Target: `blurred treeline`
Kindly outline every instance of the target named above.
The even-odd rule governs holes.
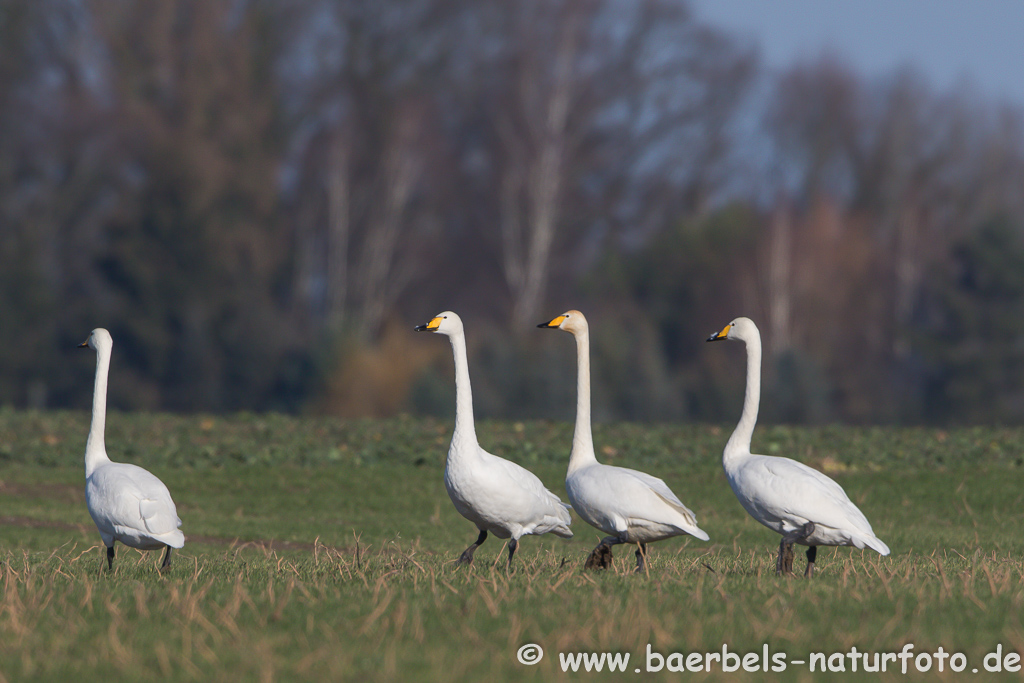
[[[739,314],[757,320],[766,344],[764,416],[787,421],[920,422],[1020,421],[1024,416],[1024,121],[1020,108],[984,99],[968,86],[940,93],[910,68],[867,83],[828,55],[780,73],[767,73],[752,47],[697,23],[686,3],[673,1],[335,0],[0,0],[0,406],[88,406],[94,356],[74,349],[92,327],[106,326],[116,339],[110,399],[116,407],[171,410],[309,410],[351,415],[452,411],[451,358],[446,340],[411,332],[440,310],[455,309],[466,321],[478,413],[503,417],[572,417],[575,392],[575,348],[568,336],[534,327],[570,307],[588,313],[594,338],[595,412],[610,419],[735,419],[744,382],[740,346],[704,348],[703,338]]]

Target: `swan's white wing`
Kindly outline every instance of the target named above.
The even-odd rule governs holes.
[[[703,540],[708,540],[707,534],[698,527],[695,515],[684,505],[662,480],[642,472],[625,468],[597,464],[577,470],[568,477],[566,484],[575,510],[590,523],[605,532],[620,535],[638,533],[638,529],[645,529],[646,540],[656,540],[657,535],[663,538],[678,534],[673,529],[685,532]]]
[[[787,458],[767,456],[753,456],[739,467],[734,478],[737,494],[746,507],[752,506],[762,514],[751,513],[761,521],[773,517],[799,525],[801,519],[835,529],[851,531],[874,536],[870,523],[859,509],[850,500],[840,485],[822,473],[801,463]]]
[[[658,478],[643,472],[627,468],[608,466],[607,467],[626,473],[638,479],[668,503],[684,512],[687,515],[693,518],[696,524],[696,519],[694,513],[684,504],[680,500],[664,481]]]
[[[683,503],[664,481],[652,475],[639,471],[626,468],[615,468],[639,480],[665,503],[677,511],[689,523],[685,530],[693,536],[702,540],[709,540],[708,534],[699,528],[695,513]]]
[[[505,479],[510,487],[508,491],[520,504],[523,510],[531,510],[532,516],[538,516],[537,525],[566,538],[572,537],[572,533],[567,527],[571,523],[570,506],[565,503],[554,493],[548,489],[534,473],[511,461],[484,451],[482,452],[494,460],[490,461],[495,468],[503,473],[502,479]]]

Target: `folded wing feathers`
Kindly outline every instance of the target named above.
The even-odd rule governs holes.
[[[155,535],[167,534],[176,531],[181,522],[177,515],[169,509],[166,501],[147,499],[140,499],[139,504],[139,511],[147,531]]]
[[[687,523],[686,530],[689,534],[702,540],[709,540],[708,535],[699,528],[695,514],[684,504],[680,500],[664,481],[657,477],[643,472],[626,468],[619,468],[642,482],[665,503],[680,514]]]

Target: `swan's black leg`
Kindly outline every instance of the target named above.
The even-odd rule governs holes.
[[[166,568],[170,566],[171,560],[171,556],[172,548],[168,545],[166,549],[160,569],[161,572]]]
[[[606,569],[611,567],[613,556],[611,547],[622,542],[618,537],[609,536],[602,539],[589,556],[584,565],[584,569]]]
[[[645,567],[647,551],[647,543],[639,543],[636,553],[637,563],[636,572],[641,573],[644,571]]]
[[[458,561],[461,564],[471,564],[473,561],[473,556],[476,549],[482,544],[483,544],[487,537],[487,530],[480,530],[480,533],[475,543],[471,545],[463,552]]]
[[[807,561],[808,561],[805,573],[805,578],[813,578],[814,565],[816,557],[817,546],[808,546],[806,553]]]
[[[507,571],[511,571],[513,557],[516,551],[518,546],[518,542],[516,538],[511,538],[509,542],[508,551],[508,558]]]
[[[108,569],[112,571],[112,565],[115,555],[114,545],[112,543],[111,546],[107,547],[107,551]]]

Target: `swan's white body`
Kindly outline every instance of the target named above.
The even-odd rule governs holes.
[[[444,476],[446,489],[457,511],[476,525],[478,529],[515,542],[524,535],[551,533],[564,538],[572,538],[571,516],[566,506],[555,494],[548,490],[537,476],[519,465],[485,451],[478,443],[475,429],[469,371],[463,323],[457,314],[447,311],[437,315],[427,324],[415,329],[448,335],[453,349],[456,386],[456,411],[455,426],[447,458]]]
[[[759,455],[751,455],[740,463],[732,463],[725,467],[726,475],[732,489],[746,511],[755,519],[783,536],[801,528],[809,522],[815,524],[813,533],[796,541],[799,545],[850,546],[861,548],[869,547],[883,555],[891,553],[888,546],[874,535],[871,525],[861,511],[849,499],[842,487],[829,477],[799,462],[783,457]]]
[[[589,325],[581,312],[572,310],[539,327],[557,328],[572,333],[577,343],[578,386],[576,423],[566,479],[566,490],[573,508],[586,522],[621,542],[643,544],[685,534],[707,541],[709,536],[698,527],[694,513],[682,503],[663,480],[639,471],[597,462],[592,439],[589,345]]]
[[[891,550],[874,533],[866,517],[848,497],[842,487],[823,473],[789,458],[754,454],[750,452],[751,440],[758,413],[760,390],[761,343],[759,331],[749,318],[738,318],[708,341],[727,339],[745,341],[747,352],[747,384],[741,419],[724,449],[723,465],[729,484],[743,507],[754,519],[783,536],[797,532],[810,522],[813,526],[813,532],[794,541],[800,545],[851,546],[872,549],[886,556]]]
[[[569,471],[566,478],[566,490],[573,508],[587,523],[625,543],[648,543],[686,534],[702,540],[709,540],[708,535],[698,527],[694,513],[681,502],[663,480],[639,471],[595,462]]]
[[[548,490],[537,476],[514,463],[489,453],[473,441],[454,438],[449,450],[444,476],[446,489],[457,511],[481,530],[485,530],[502,539],[518,539],[525,535],[538,535],[551,532],[564,538],[572,538],[571,516],[566,505],[553,493]]]
[[[116,540],[130,547],[146,550],[184,547],[184,537],[174,503],[166,486],[156,476],[136,465],[112,462],[106,453],[104,439],[107,383],[112,345],[112,339],[105,329],[100,328],[93,330],[86,344],[97,352],[97,361],[92,418],[85,454],[86,500],[88,509],[112,558],[111,551]]]

